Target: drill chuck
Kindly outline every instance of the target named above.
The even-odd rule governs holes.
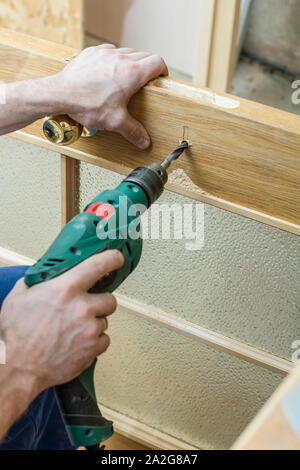
[[[161,164],[151,163],[146,166],[139,167],[132,172],[123,182],[135,184],[142,188],[147,196],[148,202],[148,208],[160,197],[168,180],[168,174],[166,170],[168,169],[173,161],[178,159],[183,152],[190,147],[189,142],[184,140],[180,144],[176,149],[171,152],[165,160]]]
[[[164,187],[168,180],[168,175],[166,171],[160,164],[155,163],[151,163],[146,166],[139,167],[132,172],[123,182],[132,183],[137,185],[143,189],[147,197],[148,201],[148,208],[159,198],[163,191]]]

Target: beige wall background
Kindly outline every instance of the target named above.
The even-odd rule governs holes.
[[[145,241],[142,261],[137,270],[118,291],[130,297],[158,307],[178,317],[183,318],[287,359],[291,358],[293,341],[300,338],[299,311],[300,299],[297,281],[300,268],[300,238],[209,206],[205,206],[205,247],[199,252],[185,251],[185,241]],[[239,359],[220,352],[132,316],[126,309],[120,307],[110,322],[109,333],[112,339],[110,350],[100,358],[96,374],[96,385],[99,402],[112,409],[195,446],[205,449],[228,448],[279,384],[282,377]],[[1,196],[0,217],[0,246],[32,258],[39,257],[58,232],[60,221],[59,155],[7,137],[0,137]],[[79,202],[80,209],[99,191],[115,186],[122,179],[120,175],[86,164],[81,164],[79,174],[80,193]],[[191,200],[166,191],[160,202],[185,204]]]

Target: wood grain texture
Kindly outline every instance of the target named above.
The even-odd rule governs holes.
[[[153,161],[160,162],[182,138],[183,126],[187,126],[192,147],[172,167],[180,173],[174,173],[167,187],[173,191],[299,235],[300,229],[300,117],[256,103],[209,90],[163,77],[149,84],[132,99],[130,106],[131,113],[144,124],[152,136],[153,146],[147,151],[140,151],[115,133],[101,132],[93,138],[82,139],[72,146],[63,148],[64,154],[120,173],[125,174],[138,165]],[[0,32],[0,80],[9,81],[46,75],[61,70],[64,64],[63,51],[69,57],[70,49],[64,49],[59,53],[56,45],[51,59],[52,44],[37,40],[27,41],[26,50],[13,47],[13,39],[6,43],[7,33]],[[24,130],[14,134],[18,138],[62,153],[62,149],[46,141],[42,136],[41,123],[37,122]],[[21,41],[16,33],[16,44]]]
[[[283,402],[294,389],[300,385],[300,364],[298,364],[280,386],[268,401],[255,418],[238,439],[234,445],[232,450],[300,450],[300,437],[289,420],[284,411]],[[295,417],[298,410],[298,420],[299,418],[299,408],[295,412]]]
[[[0,26],[16,31],[33,35],[44,39],[78,48],[82,48],[83,40],[83,0],[5,0],[1,0],[0,5]]]
[[[197,57],[194,78],[194,83],[202,86],[209,87],[210,65],[211,62],[213,38],[214,34],[215,20],[216,4],[217,0],[204,0],[201,4],[200,15],[198,38]]]
[[[194,83],[219,91],[229,92],[231,89],[233,76],[236,60],[237,43],[240,15],[240,0],[202,0],[200,11],[200,22],[198,44],[198,58],[194,78]]]
[[[61,154],[61,222],[63,227],[76,215],[77,209],[76,199],[77,197],[77,160]]]

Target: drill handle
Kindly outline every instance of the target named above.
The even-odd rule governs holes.
[[[95,366],[97,360],[96,358],[92,365],[78,377],[68,383],[61,385],[55,387],[55,393],[60,410],[67,432],[72,443],[77,447],[81,446],[90,447],[98,446],[100,442],[107,440],[113,433],[113,423],[102,416],[97,403],[93,379]]]

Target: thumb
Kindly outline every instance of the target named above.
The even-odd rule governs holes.
[[[120,268],[124,263],[124,256],[117,250],[109,250],[92,256],[63,274],[63,275],[50,281],[67,283],[69,281],[74,285],[84,291],[88,291],[99,280],[106,275]]]
[[[124,138],[141,149],[146,149],[150,146],[151,142],[149,135],[143,125],[129,114],[126,109],[126,114],[124,120],[123,118],[122,123],[117,130]]]

